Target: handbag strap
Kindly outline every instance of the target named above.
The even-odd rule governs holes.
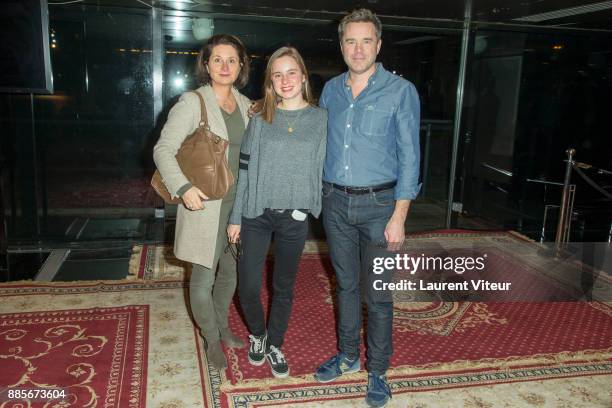
[[[200,101],[201,117],[199,124],[199,127],[204,127],[208,133],[212,136],[215,143],[219,143],[223,141],[225,145],[229,144],[228,141],[213,133],[210,128],[208,121],[206,108],[203,96],[197,91],[193,91],[198,97]]]
[[[204,126],[209,130],[210,128],[208,124],[208,120],[207,115],[204,99],[200,93],[196,91],[193,91],[198,97],[200,101],[201,117],[199,124],[200,127]]]

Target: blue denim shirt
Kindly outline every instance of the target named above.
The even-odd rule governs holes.
[[[385,70],[381,64],[377,62],[375,73],[369,78],[367,86],[355,99],[352,95],[351,88],[347,86],[348,72],[333,78],[325,84],[320,100],[320,105],[328,110],[328,138],[323,180],[331,183],[357,187],[372,186],[397,181],[394,193],[395,199],[415,199],[420,189],[419,179],[420,157],[419,136],[420,114],[420,105],[417,91],[412,83]]]

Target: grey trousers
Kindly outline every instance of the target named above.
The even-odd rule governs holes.
[[[194,320],[199,327],[202,335],[209,343],[219,340],[220,336],[219,330],[228,327],[228,321],[229,307],[235,292],[237,281],[237,273],[236,262],[230,251],[225,251],[227,244],[227,236],[226,229],[233,202],[222,202],[220,221],[213,264],[212,268],[193,263],[189,289],[190,305]]]

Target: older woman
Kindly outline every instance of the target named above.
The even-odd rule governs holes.
[[[236,262],[230,251],[226,251],[227,237],[225,232],[235,197],[235,185],[223,200],[205,201],[209,198],[195,186],[190,184],[177,163],[175,156],[184,139],[196,129],[201,118],[200,99],[194,92],[185,92],[171,110],[158,142],[154,149],[154,159],[166,186],[173,197],[182,197],[182,203],[178,205],[174,250],[176,257],[193,264],[189,288],[191,312],[206,342],[208,359],[215,368],[223,368],[228,366],[220,342],[230,347],[244,347],[243,342],[228,329],[229,306],[236,287]],[[243,43],[235,36],[220,34],[212,37],[204,44],[197,59],[196,72],[202,86],[196,90],[204,99],[211,131],[229,141],[227,154],[229,166],[237,179],[240,149],[244,132],[249,119],[247,115],[250,101],[235,89],[247,85],[249,69],[249,60]]]

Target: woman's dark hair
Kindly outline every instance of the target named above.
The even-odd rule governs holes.
[[[210,81],[210,76],[206,68],[208,61],[215,46],[220,45],[230,45],[236,50],[240,61],[241,68],[237,79],[233,85],[237,88],[242,88],[248,83],[250,67],[249,66],[249,58],[244,45],[240,39],[234,35],[224,34],[217,34],[208,39],[208,40],[202,47],[197,58],[196,67],[196,75],[198,82],[202,85],[208,84]]]

